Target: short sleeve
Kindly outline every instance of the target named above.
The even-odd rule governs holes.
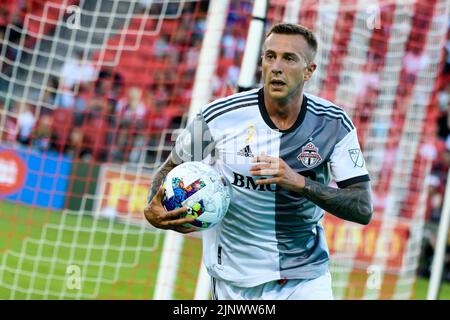
[[[368,172],[365,165],[365,161],[358,142],[356,130],[354,128],[336,144],[330,159],[330,166],[331,172],[339,188],[344,188],[353,184],[370,180]]]
[[[175,162],[178,163],[193,161],[201,161],[214,152],[215,144],[208,126],[205,121],[202,115],[199,113],[187,126],[179,135],[176,140],[174,152],[172,152]]]

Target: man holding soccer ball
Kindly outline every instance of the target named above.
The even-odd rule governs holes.
[[[187,208],[182,208],[167,212],[162,205],[163,193],[161,182],[168,172],[182,162],[206,160],[219,171],[231,188],[231,201],[227,214],[217,226],[203,232],[203,260],[212,279],[212,294],[214,299],[333,299],[330,274],[328,269],[329,253],[321,221],[325,210],[342,219],[368,225],[373,212],[369,177],[358,141],[355,127],[344,111],[329,101],[304,92],[304,83],[311,78],[316,68],[314,60],[317,49],[317,40],[310,30],[295,24],[282,23],[271,27],[264,41],[262,63],[263,87],[225,97],[206,105],[178,138],[173,152],[155,174],[145,212],[146,219],[155,227],[185,233],[196,231],[194,227],[183,226],[193,218],[180,218]],[[336,182],[338,188],[328,186],[331,176]]]

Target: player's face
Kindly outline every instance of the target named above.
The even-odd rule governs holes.
[[[305,81],[309,80],[316,66],[315,64],[309,61],[309,47],[304,37],[300,35],[293,35],[277,34],[273,33],[264,41],[264,50],[262,58],[262,71],[265,89],[270,98],[280,101],[288,101],[292,98],[300,98],[303,87]]]

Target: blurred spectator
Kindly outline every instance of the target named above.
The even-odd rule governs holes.
[[[124,84],[123,76],[117,71],[112,68],[114,67],[105,66],[99,72],[95,88],[97,95],[98,93],[105,94],[113,94],[116,96],[118,95]],[[101,84],[107,84],[102,90]]]
[[[192,46],[189,47],[186,54],[185,62],[187,66],[188,69],[192,69],[195,70],[198,64],[201,48],[202,43],[201,39],[198,39],[193,41]]]
[[[63,66],[61,70],[59,85],[56,96],[55,101],[56,106],[61,108],[70,109],[74,108],[75,110],[82,111],[86,109],[88,97],[92,85],[97,78],[98,74],[92,63],[84,58],[82,51],[76,51],[73,58],[68,59]]]
[[[237,40],[231,32],[230,30],[226,30],[222,38],[222,48],[223,52],[222,55],[225,59],[229,59],[229,60],[233,59],[234,56],[237,49]]]
[[[75,99],[74,94],[71,88],[65,87],[64,87],[57,91],[57,93],[55,99],[55,103],[56,107],[66,109],[71,109],[73,108],[75,103]]]
[[[428,178],[428,191],[429,193],[427,205],[427,215],[426,217],[427,221],[438,223],[440,218],[441,210],[443,202],[443,197],[441,187],[442,187],[441,180],[440,176],[432,173]]]
[[[435,228],[425,227],[424,230],[423,238],[421,247],[418,271],[418,274],[423,277],[429,277],[431,272],[431,268],[435,245],[436,239],[436,233],[437,233]]]
[[[78,92],[76,92],[74,99],[74,110],[77,112],[82,112],[87,109],[89,99],[91,98],[91,93],[87,87],[83,85],[80,85]]]
[[[127,92],[127,96],[119,100],[116,106],[117,126],[116,144],[117,148],[113,152],[113,157],[117,160],[129,160],[128,157],[136,142],[137,143],[141,144],[141,136],[146,133],[143,131],[146,129],[147,123],[146,119],[148,112],[148,106],[144,103],[142,89],[138,87],[130,87]]]
[[[444,47],[445,53],[444,69],[443,70],[444,74],[450,74],[450,31],[448,34],[447,41]]]
[[[150,8],[151,4],[152,6],[153,0],[138,0],[138,3],[145,8]]]
[[[71,133],[69,139],[68,145],[66,149],[67,153],[71,155],[76,159],[80,159],[78,158],[84,159],[84,155],[88,153],[88,150],[84,147],[83,142],[84,133],[82,127],[80,126],[76,126],[71,129]]]
[[[437,139],[435,146],[437,150],[437,156],[434,161],[432,165],[431,173],[438,176],[441,182],[441,185],[445,186],[445,181],[447,177],[447,173],[450,166],[450,139],[445,140],[441,139]]]
[[[105,67],[100,70],[98,78],[95,84],[94,95],[98,97],[104,97],[107,101],[108,106],[107,109],[107,113],[111,114],[115,113],[116,106],[118,101],[122,95],[124,85],[124,81],[122,75],[111,67]]]
[[[232,26],[231,30],[226,30],[222,39],[222,48],[223,52],[222,54],[224,59],[233,61],[236,55],[242,54],[245,48],[245,38],[243,38],[242,34],[238,28]]]
[[[357,98],[362,98],[364,101],[371,102],[371,99],[365,98],[368,92],[377,92],[380,84],[380,75],[378,71],[378,66],[373,60],[369,60],[362,71],[356,74],[354,82],[357,94]]]
[[[252,6],[251,2],[247,1],[231,1],[230,4],[230,10],[227,19],[227,25],[237,26],[241,26],[246,23],[246,18],[252,11]]]
[[[32,145],[38,149],[44,151],[51,149],[53,140],[52,127],[52,116],[47,114],[43,114],[38,121],[32,137]]]
[[[159,108],[160,108],[167,105],[168,97],[169,99],[169,93],[167,87],[167,86],[162,83],[159,83],[155,85],[153,91],[152,89],[154,100],[154,104]]]
[[[127,92],[127,96],[119,100],[116,107],[116,115],[121,119],[122,123],[126,122],[130,122],[131,120],[135,120],[140,121],[145,118],[147,111],[147,107],[144,103],[142,99],[143,99],[142,90],[138,87],[130,87]]]
[[[80,157],[85,160],[105,161],[109,147],[106,144],[108,126],[109,126],[106,113],[100,109],[90,109],[85,118],[79,134],[72,135],[72,143],[79,143],[79,139],[81,138],[82,147],[80,151]],[[82,138],[80,137],[82,132]]]
[[[447,112],[450,107],[450,83],[447,83],[447,84],[444,89],[440,91],[438,95],[439,105],[439,109],[444,112]]]
[[[153,55],[157,58],[158,58],[162,59],[166,57],[170,51],[169,36],[166,34],[161,34],[156,40],[154,44],[153,53]]]
[[[206,30],[206,20],[204,19],[198,19],[195,23],[194,25],[192,37],[194,41],[202,41],[203,38]]]
[[[439,102],[440,106],[441,114],[438,118],[438,135],[440,139],[446,140],[450,135],[450,83],[446,85],[446,89],[441,91],[439,94]]]
[[[31,141],[31,137],[33,129],[36,123],[36,119],[32,111],[32,107],[24,101],[20,101],[18,109],[19,113],[17,121],[18,130],[18,134],[17,138],[18,142],[24,145],[29,145]]]
[[[423,52],[418,48],[414,47],[407,51],[403,59],[403,66],[405,70],[406,74],[406,80],[408,84],[413,83],[416,76],[418,72],[425,70],[430,62],[428,55],[424,52]]]
[[[3,43],[5,35],[6,27],[1,25],[0,26],[0,42],[3,46]]]
[[[77,50],[72,58],[67,59],[61,69],[60,74],[60,87],[65,89],[72,90],[75,85],[80,84],[92,82],[97,79],[97,72],[92,62],[88,61],[88,60],[84,55],[83,51]]]
[[[226,77],[228,85],[234,88],[237,86],[239,78],[240,72],[240,61],[241,57],[240,55],[236,55],[234,59],[234,63],[228,68],[227,73],[227,77]]]

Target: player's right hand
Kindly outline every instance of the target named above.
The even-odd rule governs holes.
[[[144,210],[145,217],[150,224],[157,228],[174,230],[174,231],[186,234],[192,232],[197,231],[196,227],[187,227],[183,225],[194,221],[194,218],[182,218],[182,214],[186,212],[188,208],[183,207],[170,211],[166,211],[162,204],[163,199],[164,195],[164,191],[161,186],[157,194],[153,198],[148,204]]]

